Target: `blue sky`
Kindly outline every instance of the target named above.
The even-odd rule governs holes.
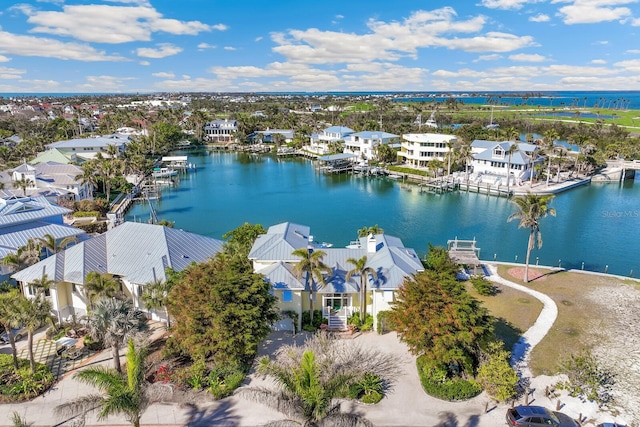
[[[94,93],[142,92],[369,91],[458,91],[640,90],[640,0],[394,0],[253,0],[32,0],[26,1],[2,0],[0,7],[0,92],[71,92]]]

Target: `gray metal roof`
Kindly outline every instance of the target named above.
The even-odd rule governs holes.
[[[60,218],[54,221],[62,224],[62,216],[71,212],[71,210],[52,204],[44,197],[39,196],[37,197],[19,197],[11,199],[0,199],[0,234],[4,227],[26,222],[41,220],[57,217]]]
[[[367,252],[367,237],[360,238],[360,247],[354,248],[320,248],[326,254],[322,260],[324,264],[332,268],[332,276],[327,278],[329,285],[319,291],[324,293],[339,292],[357,292],[359,285],[359,279],[356,275],[350,282],[345,283],[344,279],[346,272],[352,269],[353,265],[346,261],[350,258],[357,259],[367,255],[367,266],[375,270],[378,276],[376,282],[370,284],[370,289],[379,289],[392,290],[401,286],[406,278],[424,269],[415,249],[405,248],[401,240],[396,237],[383,234],[374,235],[375,241],[375,252]],[[285,265],[291,272],[292,265],[299,261],[290,254],[296,249],[308,247],[308,239],[309,227],[290,223],[283,223],[269,228],[267,234],[259,236],[253,246],[249,255],[250,259],[264,263],[271,262],[275,263],[259,272],[268,275],[269,282],[278,283],[279,289],[300,289],[301,285],[294,275],[288,276],[283,269]]]
[[[10,253],[15,253],[17,249],[27,244],[30,239],[42,238],[47,234],[51,235],[57,240],[61,240],[67,237],[75,236],[82,240],[86,235],[84,231],[73,227],[62,224],[56,224],[40,221],[35,221],[27,223],[19,224],[0,229],[0,259]]]
[[[132,283],[142,284],[165,279],[165,268],[170,267],[179,272],[193,262],[201,262],[221,251],[223,242],[219,240],[157,225],[126,222],[101,235],[75,245],[13,275],[17,281],[30,282],[42,276],[43,269],[48,276],[56,281],[65,281],[78,284],[83,284],[87,274],[91,271],[116,275]]]
[[[291,290],[304,290],[305,288],[304,280],[298,279],[293,271],[293,265],[280,261],[260,271],[260,274],[264,275],[266,281],[270,283],[273,288],[280,290],[286,289]]]
[[[59,141],[46,145],[47,149],[59,148],[79,148],[84,147],[97,148],[106,147],[110,145],[122,146],[127,143],[130,139],[128,136],[120,134],[113,134],[111,135],[88,138],[81,138]]]
[[[322,156],[318,158],[318,160],[323,161],[330,161],[343,160],[352,159],[356,157],[357,157],[357,155],[349,153],[337,153],[339,154],[328,155]]]

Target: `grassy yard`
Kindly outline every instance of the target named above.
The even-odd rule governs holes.
[[[498,294],[494,296],[483,296],[478,294],[470,283],[467,288],[470,294],[483,303],[483,304],[497,320],[494,326],[497,337],[503,341],[509,351],[517,341],[522,333],[534,324],[543,306],[541,302],[525,293],[511,288],[498,285]]]
[[[638,288],[638,282],[622,280],[578,273],[559,272],[546,275],[543,280],[537,280],[529,283],[528,286],[549,296],[554,300],[558,308],[558,318],[546,337],[532,350],[530,366],[534,375],[550,375],[557,372],[558,362],[584,349],[589,349],[595,346],[600,338],[611,328],[610,315],[590,298],[589,294],[596,289],[609,286],[613,289],[628,281],[631,286]],[[519,310],[512,310],[502,315],[506,320],[514,324],[524,313]],[[509,266],[500,266],[498,271],[501,276],[513,282],[523,284],[520,280],[513,277],[508,273]]]

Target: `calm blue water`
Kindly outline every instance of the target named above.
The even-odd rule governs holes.
[[[266,227],[281,222],[288,221],[309,225],[316,241],[330,242],[337,246],[344,246],[355,239],[359,228],[377,224],[387,233],[401,238],[407,247],[413,247],[421,255],[426,253],[429,243],[445,246],[449,238],[477,239],[482,258],[506,261],[525,260],[528,230],[519,229],[516,222],[507,223],[506,218],[515,211],[510,202],[502,198],[463,192],[440,195],[419,192],[417,188],[385,178],[369,178],[347,175],[326,176],[317,172],[309,161],[298,159],[279,160],[273,157],[223,153],[190,153],[189,161],[198,165],[198,170],[182,177],[177,188],[166,187],[161,200],[154,203],[159,218],[175,221],[175,227],[216,238],[246,222],[262,224]],[[619,184],[594,184],[567,192],[556,197],[552,205],[557,211],[557,216],[544,219],[541,226],[544,243],[542,250],[532,252],[532,264],[539,257],[540,264],[568,267],[579,268],[585,262],[585,269],[604,271],[606,264],[610,273],[628,275],[633,268],[635,277],[640,275],[640,179]],[[140,203],[130,210],[127,220],[148,221],[149,207]]]

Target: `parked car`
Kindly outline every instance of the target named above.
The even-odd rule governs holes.
[[[512,427],[546,427],[550,426],[557,427],[579,427],[579,423],[563,413],[552,411],[546,408],[538,406],[518,406],[507,410],[506,417],[507,424]]]
[[[25,327],[19,327],[21,328],[16,328],[12,329],[13,337],[14,335],[14,340],[17,341],[21,340],[23,337],[27,336],[28,332]],[[0,342],[5,343],[9,343],[9,338],[8,334],[5,329],[5,331],[0,336]]]
[[[597,427],[626,427],[620,424],[615,423],[611,423],[605,422],[606,423],[601,423],[596,426]]]

